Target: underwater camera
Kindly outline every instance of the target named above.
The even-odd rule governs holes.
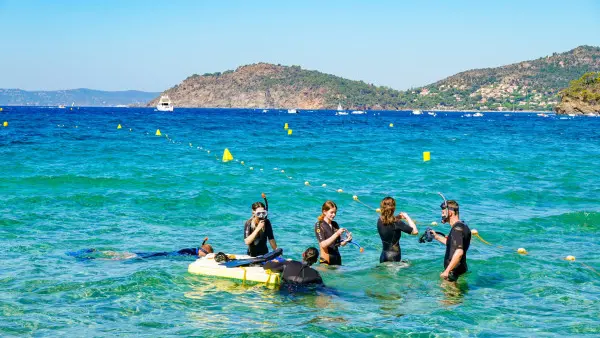
[[[419,243],[432,242],[432,241],[435,237],[435,235],[431,233],[433,229],[429,227],[427,227],[424,233],[420,236],[419,241]],[[441,235],[445,237],[446,235],[440,232],[435,231],[437,232],[434,233]]]

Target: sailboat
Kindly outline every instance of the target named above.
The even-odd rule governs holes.
[[[349,114],[345,111],[344,110],[340,103],[338,103],[338,105],[336,115],[347,115]]]

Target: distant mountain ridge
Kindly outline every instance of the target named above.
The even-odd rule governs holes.
[[[0,89],[0,105],[37,106],[53,106],[64,105],[69,106],[74,103],[77,106],[113,106],[122,105],[143,106],[159,94],[155,92],[146,92],[133,90],[123,91],[104,91],[81,88],[81,89],[62,90],[52,91],[28,91],[17,89]]]
[[[590,71],[600,71],[600,47],[580,46],[570,51],[501,67],[465,71],[429,85],[403,91],[342,78],[312,70],[304,70],[297,66],[286,66],[263,63],[241,66],[235,70],[199,75],[195,74],[162,93],[168,95],[176,107],[209,107],[335,109],[339,103],[347,109],[417,109],[464,110],[469,109],[492,110],[551,110],[558,102],[558,92],[568,86],[569,82]],[[158,96],[147,105],[154,106],[158,101]]]

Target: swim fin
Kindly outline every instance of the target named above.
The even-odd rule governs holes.
[[[220,265],[224,265],[228,268],[238,267],[261,263],[271,260],[277,257],[282,255],[284,249],[278,248],[277,249],[264,255],[247,259],[235,260],[231,260],[227,262],[220,263]]]

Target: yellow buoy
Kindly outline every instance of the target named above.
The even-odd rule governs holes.
[[[4,111],[2,110],[4,109],[0,107],[0,112]]]
[[[343,189],[338,189],[337,191],[338,193],[342,193],[343,191]]]
[[[390,128],[394,127],[394,125],[395,124],[391,123],[389,125]]]
[[[161,136],[162,135],[159,129],[157,129],[155,135],[157,136]]]
[[[358,196],[357,195],[353,195],[353,200],[358,201]]]
[[[284,173],[285,173],[285,171],[283,169],[279,172]]]
[[[292,135],[292,129],[288,129],[288,135]]]
[[[478,230],[476,229],[471,229],[471,231],[472,235],[476,235],[477,237],[478,234]]]
[[[528,253],[525,248],[518,248],[517,251],[517,253],[522,254],[528,254]]]
[[[245,162],[243,161],[239,162],[242,164],[240,165],[245,165]]]
[[[222,159],[223,162],[227,162],[233,160],[233,156],[232,155],[228,149],[229,148],[225,148]]]
[[[326,184],[322,184],[322,187],[326,187],[327,185]]]
[[[430,161],[430,152],[423,152],[423,160],[424,162],[429,161]]]
[[[304,182],[305,186],[310,186],[310,185],[309,181],[306,181]]]
[[[381,213],[381,209],[379,208],[377,208],[376,211],[377,213]]]
[[[189,146],[192,147],[193,147],[192,143],[190,141]]]
[[[118,123],[117,129],[122,129],[122,126],[119,124]]]
[[[284,124],[284,128],[286,131],[289,127],[288,128],[288,123],[286,123]]]
[[[430,225],[432,226],[436,226],[439,224],[437,222],[433,221],[432,221]]]
[[[8,122],[6,121],[3,122],[3,127],[7,127],[8,126]]]
[[[569,255],[570,256],[566,256],[565,259],[565,260],[570,261],[575,261],[575,259],[576,261],[575,256]]]

